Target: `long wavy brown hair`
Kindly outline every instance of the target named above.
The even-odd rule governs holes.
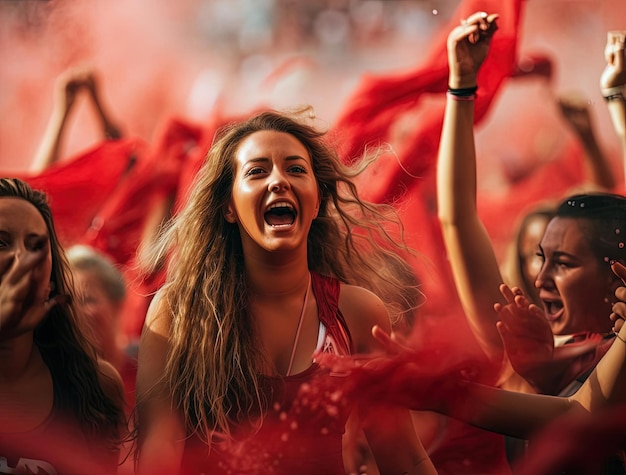
[[[24,181],[14,178],[0,178],[0,197],[10,197],[22,199],[32,204],[39,212],[45,221],[49,237],[52,266],[50,279],[54,293],[68,297],[64,302],[53,307],[34,331],[34,341],[54,377],[56,386],[61,387],[64,394],[69,400],[62,409],[71,413],[86,432],[95,437],[110,443],[112,449],[116,448],[124,435],[125,419],[124,409],[103,390],[103,382],[109,377],[99,371],[96,353],[85,325],[84,319],[80,318],[74,306],[74,292],[69,266],[55,229],[52,213],[45,193],[34,189]]]
[[[361,285],[375,291],[388,305],[392,316],[406,311],[406,302],[399,301],[399,291],[406,283],[401,277],[412,271],[402,256],[410,251],[404,243],[402,226],[392,206],[370,204],[359,198],[353,179],[376,158],[366,157],[351,169],[343,165],[325,132],[314,127],[310,108],[288,113],[269,111],[260,113],[247,120],[227,125],[218,132],[184,207],[165,230],[150,256],[155,265],[166,255],[170,255],[167,283],[162,290],[172,321],[169,339],[170,348],[164,377],[186,422],[188,431],[199,436],[208,443],[215,432],[229,436],[231,423],[250,421],[263,413],[267,404],[260,389],[260,375],[265,361],[248,311],[249,294],[244,273],[244,260],[238,226],[225,221],[224,212],[230,199],[235,171],[235,158],[240,143],[253,132],[269,130],[291,134],[305,146],[310,155],[314,172],[321,194],[321,203],[318,216],[313,222],[308,237],[308,261],[310,270],[339,280],[345,283]]]

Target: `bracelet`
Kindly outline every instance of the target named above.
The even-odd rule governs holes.
[[[602,88],[601,92],[606,102],[618,99],[624,100],[624,84],[608,88]]]
[[[621,340],[622,342],[626,343],[626,340],[619,335],[619,332],[614,332],[615,335],[617,339]]]
[[[455,95],[455,94],[448,91],[446,95],[447,97],[448,98],[457,101],[475,101],[476,97],[476,94],[468,95]]]
[[[462,97],[475,96],[478,88],[478,86],[472,86],[474,87],[462,88],[448,88],[448,94],[458,97]]]

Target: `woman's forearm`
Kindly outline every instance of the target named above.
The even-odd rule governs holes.
[[[437,193],[439,220],[457,291],[470,326],[484,351],[495,361],[501,361],[503,354],[502,342],[496,328],[497,316],[493,310],[493,304],[502,299],[498,289],[502,279],[491,241],[478,215],[476,203],[477,188],[475,147],[474,140],[474,102],[448,98],[446,106],[437,166]]]

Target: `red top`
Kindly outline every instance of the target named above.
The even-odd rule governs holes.
[[[217,442],[210,449],[196,437],[190,438],[186,445],[182,471],[184,475],[205,473],[218,474],[341,475],[345,474],[342,457],[342,437],[349,412],[348,403],[338,396],[337,387],[341,384],[340,377],[334,375],[314,362],[308,369],[298,374],[285,377],[262,377],[262,391],[271,402],[260,427],[256,432],[247,425],[233,429],[233,441]],[[344,319],[338,307],[340,283],[336,280],[312,273],[312,289],[317,302],[320,333],[317,347],[318,351],[348,354],[352,353],[352,341]]]

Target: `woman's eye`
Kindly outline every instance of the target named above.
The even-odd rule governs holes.
[[[294,165],[289,168],[290,173],[291,172],[298,173],[305,173],[307,172],[306,168],[300,165]]]
[[[30,242],[28,248],[32,251],[38,251],[46,248],[48,242],[47,238],[40,238],[42,239],[37,239]]]
[[[248,170],[245,175],[246,176],[256,175],[264,172],[263,168],[259,167],[255,167]]]

